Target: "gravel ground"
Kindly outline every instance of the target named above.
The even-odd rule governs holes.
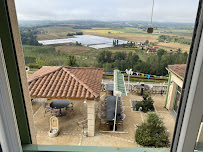
[[[142,97],[136,94],[128,94],[128,97],[123,97],[125,109],[126,118],[123,123],[123,131],[127,133],[104,133],[99,131],[109,129],[105,126],[100,126],[99,118],[96,116],[96,124],[95,128],[96,132],[94,137],[83,137],[83,133],[82,129],[77,127],[77,122],[83,120],[86,116],[86,106],[84,105],[82,100],[75,101],[74,110],[74,114],[68,111],[65,117],[59,117],[59,122],[60,132],[58,137],[52,138],[48,137],[48,132],[50,127],[49,124],[49,119],[52,115],[48,112],[44,118],[44,111],[40,103],[33,103],[34,121],[37,133],[37,140],[38,144],[43,144],[66,145],[71,145],[94,146],[107,146],[118,147],[116,146],[123,147],[140,147],[135,141],[135,130],[136,132],[135,125],[140,124],[146,119],[146,114],[141,112],[133,111],[131,105],[131,100],[142,100]],[[159,116],[163,118],[164,124],[170,132],[170,137],[169,135],[170,142],[172,138],[175,121],[174,117],[164,108],[163,108],[165,100],[165,95],[153,94],[152,97],[154,99],[155,111]],[[103,91],[101,94],[101,100],[104,94]],[[118,130],[122,131],[119,125]],[[98,108],[98,102],[96,106]]]

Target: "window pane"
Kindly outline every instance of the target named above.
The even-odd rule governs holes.
[[[179,107],[181,95],[182,90],[180,86],[178,86],[176,97],[175,102],[174,109],[176,112],[177,113]]]
[[[128,1],[124,2],[104,1],[79,1],[79,0],[60,3],[43,1],[38,3],[36,2],[31,6],[29,1],[23,2],[16,0],[17,11],[19,19],[20,30],[24,56],[28,80],[29,92],[32,105],[32,109],[38,144],[47,145],[67,145],[90,146],[133,147],[156,147],[169,148],[172,141],[173,132],[176,118],[179,107],[187,59],[190,47],[198,1],[189,1],[186,3],[182,1],[176,2],[167,1],[163,2],[156,2],[154,6],[154,23],[150,25],[151,10],[152,4],[147,1]],[[153,34],[146,33],[153,27]],[[185,11],[187,8],[191,10],[189,13]],[[184,7],[180,8],[183,3]]]

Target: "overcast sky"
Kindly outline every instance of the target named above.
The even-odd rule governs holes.
[[[152,4],[152,0],[15,0],[18,18],[20,20],[90,20],[113,21],[129,21],[127,20],[136,21],[150,21],[151,10]],[[163,22],[178,22],[193,23],[195,20],[199,0],[155,0],[154,11],[154,15],[153,20]]]

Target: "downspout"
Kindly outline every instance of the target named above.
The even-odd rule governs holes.
[[[166,70],[167,70],[169,74],[168,83],[166,95],[165,101],[165,105],[162,107],[166,108],[166,107],[168,96],[169,89],[171,81],[171,73],[168,69],[167,67]]]

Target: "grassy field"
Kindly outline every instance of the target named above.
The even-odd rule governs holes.
[[[157,45],[158,46],[161,48],[163,48],[169,51],[172,50],[176,51],[178,48],[182,48],[180,49],[184,52],[189,52],[190,48],[190,45],[183,44],[170,42],[171,43],[158,42]]]
[[[72,27],[64,27],[56,26],[52,26],[50,27],[38,28],[39,31],[41,31],[41,34],[38,34],[37,37],[38,40],[47,40],[56,39],[63,38],[67,38],[67,34],[73,32],[77,32],[81,30],[70,28]]]
[[[23,49],[25,61],[28,58],[35,58],[35,61],[29,63],[35,63],[35,62],[40,65],[58,65],[56,66],[62,65],[66,65],[67,63],[67,56],[70,54],[75,55],[75,56],[77,60],[77,64],[82,67],[90,66],[91,67],[95,67],[96,63],[97,65],[97,60],[96,58],[99,52],[103,50],[98,50],[91,48],[83,46],[78,46],[74,44],[70,44],[72,45],[62,45],[42,46],[33,46],[23,45]]]
[[[106,37],[124,40],[131,41],[144,41],[149,40],[150,42],[154,42],[159,48],[163,48],[169,51],[169,50],[173,50],[175,51],[179,48],[181,48],[183,52],[188,52],[190,47],[191,46],[183,44],[175,43],[167,43],[157,42],[157,39],[160,34],[158,33],[160,32],[164,32],[162,29],[157,30],[156,29],[154,34],[148,34],[144,31],[140,29],[134,28],[128,28],[116,29],[104,28],[82,29],[74,29],[70,27],[67,27],[54,26],[50,27],[39,28],[37,29],[41,32],[37,36],[38,41],[39,40],[46,40],[51,39],[68,38],[66,33],[77,32],[82,31],[84,34],[101,36]],[[34,57],[48,61],[49,60],[50,60],[54,63],[61,63],[65,64],[66,58],[67,58],[67,54],[72,54],[76,56],[79,66],[94,66],[98,63],[97,62],[96,58],[100,51],[105,50],[113,52],[111,53],[119,52],[123,52],[123,51],[127,53],[132,52],[137,54],[142,61],[146,61],[146,60],[149,56],[149,54],[145,53],[146,49],[145,51],[140,51],[140,48],[132,48],[114,47],[110,48],[100,49],[99,50],[84,46],[80,46],[73,44],[61,44],[57,45],[52,45],[48,47],[55,48],[56,54],[58,52],[62,53],[56,56],[55,54],[50,54],[46,56],[40,53],[38,54],[30,54],[29,49],[40,49],[38,48],[31,48],[27,46],[24,46],[24,49],[25,57],[29,56]],[[183,30],[173,30],[173,34],[191,34],[191,31]],[[171,32],[169,30],[165,30],[166,33],[167,32]]]
[[[154,42],[158,37],[158,35],[156,34],[147,34],[145,31],[139,30],[135,28],[131,29],[133,28],[125,28],[127,29],[123,29],[107,30],[98,29],[96,30],[81,30],[85,33],[83,34],[92,35],[101,36],[105,37],[118,39],[130,41],[144,41],[148,40]],[[109,35],[108,31],[113,31]]]
[[[97,57],[102,50],[110,51],[113,53],[119,52],[123,52],[130,53],[128,52],[136,53],[142,61],[146,62],[146,60],[153,54],[147,54],[145,50],[141,50],[141,48],[131,48],[115,47],[100,49],[96,49],[80,45],[72,44],[61,44],[46,46],[23,46],[24,57],[25,57],[27,63],[31,64],[42,65],[58,65],[56,66],[62,65],[67,66],[67,57],[70,53],[76,57],[78,66],[83,67],[89,66],[90,67],[94,67],[98,66]],[[162,32],[171,32],[168,30],[162,31],[161,29],[157,30],[152,34],[148,34],[144,31],[136,28],[130,28],[114,29],[104,28],[82,29],[75,29],[68,27],[52,26],[54,27],[50,27],[38,28],[40,32],[37,36],[37,40],[44,40],[55,39],[68,38],[67,33],[78,32],[82,32],[86,35],[93,35],[130,41],[144,41],[148,40],[155,43],[159,48],[163,48],[167,50],[171,50],[175,51],[179,48],[181,48],[183,52],[189,52],[190,45],[181,44],[177,43],[169,43],[157,42],[158,36],[162,34],[171,35],[176,35],[180,36],[184,35],[189,38],[192,33],[190,30],[173,30],[172,33],[159,33]],[[131,81],[141,82],[145,81],[146,82],[165,82],[160,80],[153,80],[133,78],[132,77]],[[104,76],[104,79],[113,79],[110,77]]]
[[[70,53],[75,55],[79,55],[87,53],[90,51],[95,50],[89,47],[84,46],[80,46],[73,44],[62,44],[60,45],[53,45],[51,46],[55,47],[56,51],[60,50],[61,52],[66,53]]]
[[[157,42],[157,40],[158,36],[162,34],[165,35],[170,35],[183,36],[186,38],[191,38],[192,32],[192,30],[166,29],[162,29],[154,30],[154,34],[147,34],[146,31],[140,30],[142,29],[132,28],[112,29],[107,28],[103,28],[83,29],[74,29],[70,27],[51,26],[53,27],[38,28],[39,31],[41,31],[41,34],[38,34],[37,37],[38,40],[46,40],[53,39],[68,38],[67,33],[82,31],[84,34],[89,35],[93,35],[106,37],[130,41],[144,41],[148,40],[151,42]],[[168,50],[173,49],[171,50],[176,50],[180,47],[184,52],[188,52],[190,46],[188,45],[176,43],[157,43],[157,46]],[[80,51],[78,49],[78,47],[76,51]],[[67,47],[64,48],[68,49]],[[70,48],[73,49],[73,47]]]
[[[38,28],[38,30],[42,33],[37,35],[37,39],[40,40],[58,39],[63,38],[68,38],[66,33],[77,32],[82,31],[84,34],[100,36],[130,41],[144,41],[149,40],[150,42],[154,42],[160,48],[162,48],[168,50],[172,50],[176,51],[179,48],[181,48],[183,52],[189,52],[190,45],[181,44],[177,43],[167,43],[157,42],[157,39],[160,34],[165,34],[161,32],[171,32],[172,30],[172,33],[168,33],[165,35],[177,35],[179,36],[186,35],[191,38],[192,37],[188,36],[192,34],[192,30],[162,29],[154,30],[154,34],[148,34],[144,31],[140,29],[134,28],[128,28],[116,29],[104,28],[82,29],[74,29],[70,27],[67,27],[54,26],[50,27]],[[53,46],[50,46],[55,48],[56,52],[67,53],[73,54],[77,57],[79,65],[87,66],[86,65],[94,66],[96,62],[96,57],[100,51],[105,50],[111,51],[113,53],[118,52],[125,51],[126,53],[131,52],[135,53],[139,56],[141,60],[146,61],[148,54],[144,53],[138,49],[136,48],[125,48],[119,47],[107,48],[98,50],[88,47],[82,46],[78,46],[74,44],[61,44],[59,45],[51,45]],[[63,57],[58,56],[55,60],[61,60],[64,62],[65,58]],[[54,55],[51,56],[54,57]],[[37,57],[39,56],[38,54]]]

